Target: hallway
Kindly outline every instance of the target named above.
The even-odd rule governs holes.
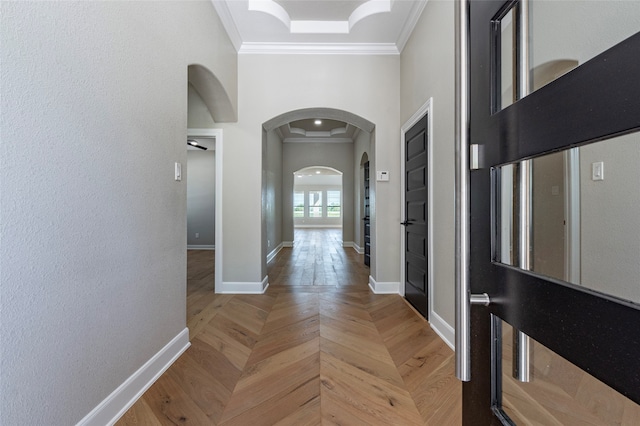
[[[455,425],[461,422],[461,385],[453,376],[453,352],[398,295],[373,295],[367,286],[369,269],[362,265],[362,255],[341,246],[340,232],[335,230],[296,229],[296,247],[283,249],[269,265],[270,286],[265,295],[214,295],[210,304],[193,310],[189,323],[192,346],[156,382],[117,424],[272,425],[332,424],[411,425]],[[189,276],[201,276],[190,269]],[[192,269],[197,262],[189,262]]]

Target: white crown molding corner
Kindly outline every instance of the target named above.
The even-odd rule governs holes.
[[[369,276],[369,286],[374,294],[399,294],[400,282],[378,282],[371,276]]]
[[[142,366],[128,378],[106,398],[80,421],[76,426],[105,425],[114,425],[139,398],[177,359],[190,345],[188,328],[185,328]]]
[[[442,339],[451,349],[455,351],[455,346],[453,342],[455,341],[455,332],[454,328],[450,325],[441,317],[434,311],[430,309],[429,316],[429,322],[431,327]]]
[[[267,256],[267,263],[271,262],[276,256],[284,246],[283,243],[281,243],[271,251]]]
[[[341,54],[354,55],[399,55],[400,53],[395,43],[371,43],[331,44],[301,43],[273,43],[251,42],[244,42],[237,53],[240,54],[326,54],[337,55]]]
[[[415,2],[411,11],[407,18],[407,20],[403,26],[396,43],[397,48],[399,52],[402,52],[412,33],[428,1],[418,1],[420,2]]]
[[[242,43],[242,39],[239,31],[236,26],[226,2],[227,1],[211,0],[213,6],[221,21],[230,40],[234,47],[237,52],[241,49]]]
[[[268,280],[268,276],[265,276],[262,282],[222,282],[220,289],[216,288],[216,293],[227,294],[261,294],[265,293],[269,285]]]

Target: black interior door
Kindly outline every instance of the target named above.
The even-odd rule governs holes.
[[[500,188],[503,166],[574,147],[586,147],[597,142],[606,150],[614,149],[619,140],[612,137],[635,134],[640,127],[640,32],[633,35],[543,87],[503,108],[500,104],[500,79],[495,76],[500,68],[500,37],[496,32],[497,24],[510,8],[519,6],[517,1],[470,1],[469,6],[469,61],[470,143],[480,146],[479,169],[470,171],[470,285],[472,293],[487,293],[492,301],[488,307],[473,305],[471,315],[471,380],[463,385],[463,420],[466,425],[507,423],[512,420],[502,411],[501,352],[501,321],[509,324],[584,371],[618,391],[636,404],[640,403],[640,305],[633,301],[574,284],[557,277],[553,278],[500,262]],[[628,205],[630,209],[640,212],[640,205]],[[600,280],[604,283],[615,278],[615,274]],[[630,286],[636,286],[640,278],[636,276]],[[632,254],[640,261],[640,252]]]
[[[428,228],[427,224],[428,206],[428,164],[427,115],[424,115],[405,135],[405,217],[403,222],[405,235],[405,297],[424,317],[428,318],[428,262],[427,258],[428,242]]]
[[[370,169],[369,160],[364,165],[364,215],[363,219],[364,237],[364,264],[370,267],[371,240],[370,231]]]

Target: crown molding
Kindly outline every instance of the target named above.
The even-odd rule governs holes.
[[[353,143],[353,140],[350,138],[318,138],[305,137],[301,138],[285,138],[282,143]]]
[[[412,10],[402,28],[402,30],[399,35],[396,44],[398,51],[402,52],[412,33],[427,3],[427,0],[414,3]]]
[[[400,53],[395,43],[339,43],[334,44],[314,43],[273,43],[251,42],[244,42],[237,53],[242,54],[328,54],[337,55],[341,54],[356,55],[399,55]]]
[[[211,2],[222,23],[224,28],[237,52],[241,49],[242,44],[242,39],[239,31],[233,19],[230,11],[226,2],[227,1],[221,1],[211,0]]]

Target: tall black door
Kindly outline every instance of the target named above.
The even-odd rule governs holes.
[[[428,212],[428,171],[427,167],[428,153],[428,134],[427,130],[428,122],[426,114],[405,135],[405,193],[404,218],[405,246],[404,283],[406,299],[426,318],[428,314],[428,234],[427,218]]]
[[[635,423],[640,395],[640,299],[623,289],[638,288],[638,274],[624,275],[640,261],[640,245],[625,235],[637,231],[640,206],[636,201],[640,183],[635,164],[619,179],[626,157],[640,154],[640,33],[632,34],[535,91],[535,84],[522,86],[521,78],[536,77],[535,71],[517,72],[518,50],[528,33],[521,26],[521,1],[470,1],[469,6],[469,68],[470,144],[479,147],[478,168],[470,171],[470,292],[490,295],[489,306],[473,305],[471,313],[471,380],[463,385],[464,425],[525,423],[546,424],[598,424],[598,411],[617,406],[618,414],[608,414],[610,422]],[[523,205],[539,203],[547,196],[571,200],[570,187],[550,183],[540,195],[524,187],[531,168],[544,167],[543,160],[552,153],[578,154],[578,198],[581,242],[568,233],[557,235],[562,253],[580,252],[577,280],[569,274],[543,272],[543,258],[535,253],[550,250],[531,237],[546,224]],[[511,379],[504,366],[532,370],[526,384]],[[511,335],[523,336],[532,346],[511,353]],[[620,206],[612,201],[618,188],[634,180]],[[630,210],[635,212],[635,223],[620,223]],[[602,229],[612,229],[612,222],[622,232],[603,236]],[[543,14],[532,15],[532,25],[541,25],[534,20]],[[609,273],[597,275],[599,270],[611,267]],[[573,220],[567,206],[565,220]],[[609,390],[594,391],[601,384]],[[621,23],[630,16],[619,16]],[[600,241],[590,241],[599,234]]]
[[[364,165],[364,215],[363,219],[364,227],[364,264],[370,267],[371,240],[370,233],[370,174],[369,160]]]

